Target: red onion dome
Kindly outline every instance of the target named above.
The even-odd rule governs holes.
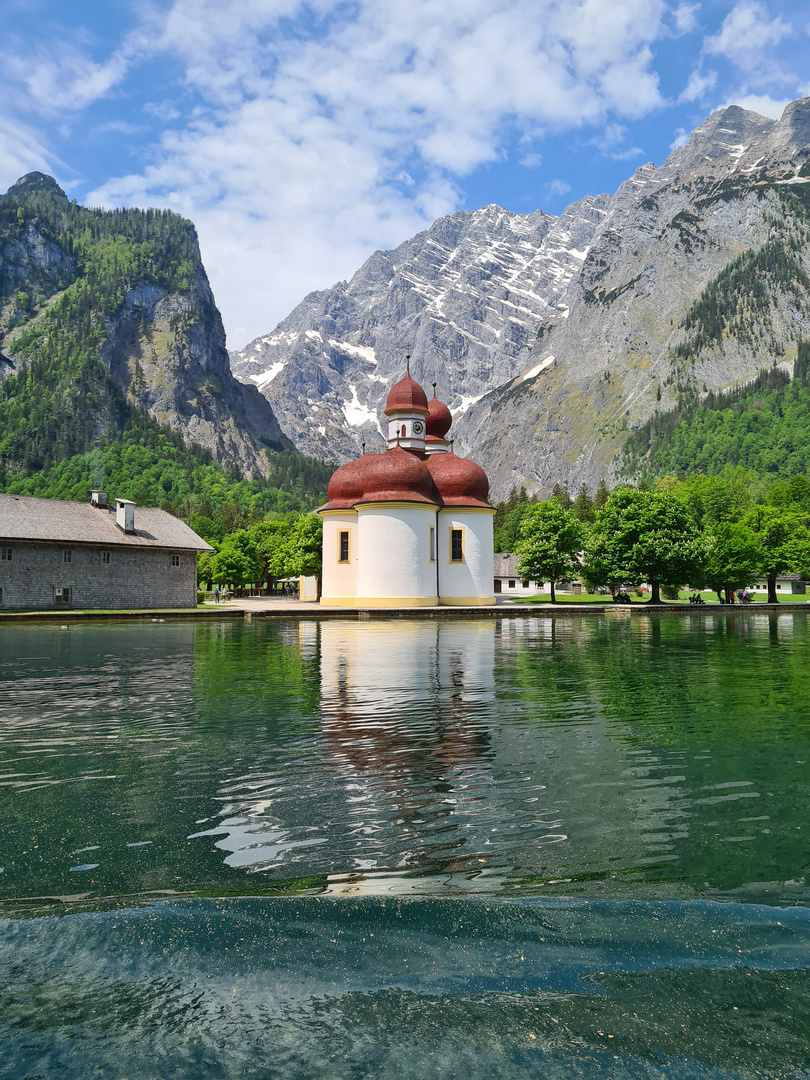
[[[387,398],[385,414],[398,411],[419,411],[428,414],[428,405],[426,395],[421,386],[408,373],[392,387]]]
[[[425,463],[433,478],[444,506],[470,506],[489,507],[488,497],[489,489],[488,479],[483,469],[472,461],[458,457],[452,452],[431,454]]]
[[[422,458],[406,451],[398,445],[386,452],[367,456],[365,460],[369,463],[363,474],[363,491],[358,503],[381,502],[406,502],[439,504],[440,500],[430,472]]]
[[[327,493],[328,501],[321,509],[327,510],[352,508],[362,496],[363,490],[363,476],[369,462],[374,455],[364,455],[341,466],[334,472],[329,482]]]
[[[426,425],[426,429],[428,436],[434,436],[443,439],[446,435],[452,425],[452,416],[448,407],[434,396],[430,401],[428,407],[429,411]]]

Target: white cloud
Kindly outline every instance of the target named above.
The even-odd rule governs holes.
[[[569,193],[571,189],[570,184],[564,180],[558,179],[552,179],[546,186],[547,195],[565,195]]]
[[[59,170],[61,163],[42,144],[37,134],[26,125],[0,115],[0,192],[4,191],[27,172],[34,171],[54,172]]]
[[[626,127],[617,123],[613,123],[606,126],[602,135],[591,140],[591,144],[595,146],[608,157],[614,160],[628,160],[643,155],[642,149],[636,146],[628,147],[624,145],[627,133]]]
[[[375,247],[394,245],[461,203],[458,179],[487,162],[502,161],[508,139],[531,132],[531,137],[645,115],[662,104],[651,45],[664,34],[665,0],[462,0],[412,0],[405,6],[385,0],[307,0],[174,0],[164,7],[146,6],[142,24],[106,59],[89,58],[80,42],[17,51],[8,70],[32,109],[44,116],[63,115],[66,123],[89,103],[124,90],[125,81],[143,61],[169,60],[195,106],[157,99],[144,110],[172,126],[144,156],[149,164],[130,175],[109,180],[87,196],[90,203],[172,205],[197,223],[206,262],[234,345],[268,329],[308,291],[350,274]],[[642,153],[606,136],[603,152],[622,160]],[[527,149],[522,163],[533,168],[541,158]],[[689,4],[675,18],[687,25]]]
[[[132,59],[128,50],[117,51],[106,63],[96,63],[71,43],[50,44],[38,43],[32,51],[19,42],[7,39],[3,46],[1,57],[4,81],[14,88],[12,97],[25,104],[26,110],[46,117],[78,111],[109,93],[126,75]]]
[[[674,11],[676,29],[679,34],[686,34],[691,32],[697,28],[697,19],[696,14],[700,9],[700,4],[696,4],[681,3]]]
[[[675,133],[675,137],[670,144],[670,152],[681,146],[687,145],[689,139],[689,135],[684,128],[678,128]]]
[[[713,70],[704,72],[697,67],[690,75],[687,85],[678,98],[679,103],[703,100],[709,92],[713,90],[717,83],[717,72]]]
[[[777,62],[769,55],[769,48],[778,44],[791,33],[791,26],[778,17],[771,19],[765,4],[757,0],[740,0],[726,17],[718,33],[704,40],[704,51],[710,54],[724,57],[744,72],[750,79],[763,80],[783,80],[791,78],[781,72]]]
[[[792,99],[786,99],[776,100],[768,95],[747,94],[730,98],[726,101],[723,107],[733,104],[773,119],[779,119],[784,109]]]
[[[536,152],[530,152],[522,155],[519,160],[519,164],[527,168],[537,168],[541,166],[543,161],[543,158],[541,154]]]

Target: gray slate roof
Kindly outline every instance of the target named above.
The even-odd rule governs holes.
[[[494,553],[494,577],[516,578],[520,576],[517,572],[517,567],[518,559],[517,555],[508,553]]]
[[[166,548],[189,551],[209,552],[214,550],[183,522],[161,509],[136,507],[134,514],[135,533],[125,533],[116,523],[115,508],[97,508],[88,503],[71,502],[0,493],[0,541],[36,541],[64,543],[85,543],[104,546]]]

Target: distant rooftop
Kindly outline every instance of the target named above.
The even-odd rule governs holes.
[[[34,541],[136,547],[163,548],[210,553],[213,549],[182,521],[162,509],[135,507],[135,532],[125,533],[116,523],[115,506],[98,508],[90,504],[0,493],[0,541]]]

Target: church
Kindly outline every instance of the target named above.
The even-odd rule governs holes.
[[[453,421],[448,407],[433,397],[431,401],[409,372],[388,393],[385,414],[388,419],[388,449],[382,453],[366,454],[337,468],[328,485],[328,502],[318,509],[323,519],[322,605],[358,607],[493,605],[493,520],[495,511],[488,501],[489,485],[485,472],[477,465],[456,455],[447,436]]]

